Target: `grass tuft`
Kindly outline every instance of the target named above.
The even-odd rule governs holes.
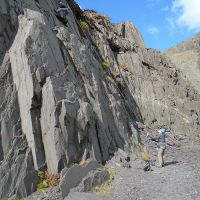
[[[40,181],[39,182],[37,186],[37,190],[38,192],[42,192],[49,187],[53,187],[58,185],[60,180],[60,175],[58,174],[53,174],[46,171],[47,172],[39,171],[38,172],[38,176]]]
[[[140,157],[145,161],[149,161],[151,156],[150,155],[148,152],[141,151],[140,153]]]

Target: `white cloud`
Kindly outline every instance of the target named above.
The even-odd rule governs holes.
[[[174,20],[177,25],[181,27],[186,27],[190,30],[200,30],[200,0],[173,0],[171,10],[174,16]]]
[[[159,29],[157,27],[153,26],[152,26],[148,28],[148,33],[152,35],[154,35],[158,33],[159,31]]]

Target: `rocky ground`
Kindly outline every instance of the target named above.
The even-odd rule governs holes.
[[[131,163],[132,167],[131,169],[126,169],[122,168],[118,169],[118,173],[116,178],[114,182],[113,199],[134,200],[161,200],[159,199],[172,200],[174,199],[179,200],[200,200],[200,172],[199,168],[200,162],[200,152],[195,150],[191,147],[182,147],[180,148],[172,148],[167,150],[166,155],[166,166],[162,168],[159,168],[155,166],[152,167],[152,171],[144,172],[141,166],[141,161],[137,160]]]
[[[43,192],[36,192],[31,195],[25,199],[28,200],[37,200],[41,199],[44,200],[48,200],[52,199],[53,200],[57,200],[62,199],[61,197],[61,193],[59,187],[54,187],[56,188],[50,188],[46,190]]]
[[[116,163],[110,161],[107,165],[116,169],[116,175],[112,185],[112,194],[107,196],[96,195],[91,193],[87,193],[71,192],[65,200],[137,200],[158,200],[162,199],[167,200],[200,200],[200,148],[197,143],[188,143],[187,140],[181,140],[181,145],[176,141],[174,142],[174,146],[170,146],[166,151],[165,158],[165,167],[161,168],[157,167],[156,154],[157,152],[154,146],[153,142],[148,142],[145,137],[143,137],[146,142],[146,146],[148,149],[151,156],[151,170],[145,172],[143,169],[145,162],[139,158],[132,159],[130,162],[131,168],[125,168]],[[26,200],[46,199],[62,199],[58,188],[54,189],[49,189],[42,194],[37,192]]]

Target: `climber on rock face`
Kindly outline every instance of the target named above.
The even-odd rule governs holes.
[[[63,16],[63,14],[68,14],[68,9],[66,5],[61,1],[60,1],[58,5],[57,13],[59,13],[62,18]]]
[[[55,14],[58,19],[65,25],[67,25],[68,21],[67,19],[67,15],[69,11],[68,7],[61,1],[58,3],[58,9],[56,10],[55,11],[56,14]]]
[[[148,134],[150,133],[147,133],[147,137],[148,137],[152,140],[157,142],[158,154],[158,158],[159,166],[162,167],[164,166],[164,157],[163,159],[165,151],[167,145],[165,139],[166,129],[164,128],[160,128],[158,132],[160,134],[156,137],[153,137]]]

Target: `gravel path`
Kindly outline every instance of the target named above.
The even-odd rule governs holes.
[[[54,188],[49,188],[47,189],[43,192],[36,192],[31,195],[23,200],[59,200],[63,199],[61,197],[61,193],[59,187],[52,187]]]
[[[191,147],[176,149],[178,148],[168,149],[165,156],[166,158],[166,166],[162,168],[159,168],[155,166],[152,166],[152,171],[144,172],[142,168],[144,164],[138,159],[131,162],[132,169],[119,168],[118,166],[117,172],[118,170],[117,176],[113,184],[114,187],[113,194],[115,200],[175,200],[200,200],[200,152],[191,148]]]
[[[151,155],[152,167],[151,165],[152,171],[145,172],[143,169],[144,165],[144,161],[140,159],[136,159],[131,161],[131,169],[121,167],[118,165],[112,164],[116,169],[117,173],[113,183],[113,191],[112,195],[107,197],[95,196],[94,194],[82,193],[72,193],[65,199],[70,200],[200,200],[200,145],[192,145],[184,144],[184,147],[173,147],[166,150],[165,158],[166,166],[162,168],[157,167],[156,149],[151,146],[150,151]],[[52,189],[42,194],[37,193],[26,199],[29,200],[43,199],[48,200],[61,199],[60,194],[58,189]]]

